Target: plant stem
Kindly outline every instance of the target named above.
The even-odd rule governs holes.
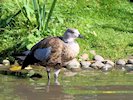
[[[50,10],[48,14],[48,17],[46,22],[45,27],[43,31],[46,31],[48,27],[48,24],[50,19],[55,6],[57,0],[53,0],[53,2]]]

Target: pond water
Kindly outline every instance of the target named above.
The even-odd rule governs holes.
[[[47,85],[47,77],[45,76],[46,74],[41,78],[40,79],[22,78],[14,76],[4,75],[0,74],[0,100],[127,100],[133,100],[133,74],[124,72],[115,71],[107,73],[105,73],[97,71],[82,71],[84,72],[80,72],[74,76],[68,77],[69,76],[64,76],[63,72],[60,74],[59,79],[60,85],[54,85],[54,83],[52,80],[50,85]]]

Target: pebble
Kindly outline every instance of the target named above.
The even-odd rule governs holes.
[[[92,55],[96,55],[96,51],[94,50],[90,50],[90,52]]]
[[[2,61],[4,62],[2,62],[4,66],[10,66],[10,61],[6,59],[4,60]]]
[[[127,63],[129,64],[133,64],[133,59],[128,59]]]
[[[66,66],[67,69],[78,68],[80,68],[80,63],[76,60],[78,59],[74,59],[70,61]]]
[[[82,61],[80,62],[82,69],[88,69],[91,64],[89,61]]]
[[[3,64],[0,64],[0,67],[3,67]]]
[[[102,61],[100,62],[104,61],[104,58],[103,57],[99,55],[95,55],[93,59],[97,61]]]
[[[126,64],[125,67],[126,70],[129,71],[133,71],[133,64]]]
[[[123,59],[118,59],[120,60],[116,61],[116,65],[125,65],[126,63],[127,62]]]
[[[109,71],[113,69],[113,66],[110,64],[106,64],[102,67],[102,71]]]
[[[93,67],[91,68],[98,69],[102,69],[100,68],[104,67],[104,65],[101,61],[97,61],[89,66]]]
[[[82,54],[80,58],[85,61],[86,60],[90,59],[89,58],[88,54],[84,53],[85,54]]]
[[[125,65],[115,65],[115,69],[116,69],[120,70],[125,71]]]
[[[26,67],[24,68],[28,70],[34,69],[30,66],[30,65]]]
[[[115,63],[113,61],[109,60],[105,60],[106,62],[106,64],[110,64],[111,66],[115,66]]]

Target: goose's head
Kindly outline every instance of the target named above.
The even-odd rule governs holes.
[[[68,28],[64,34],[63,38],[65,42],[75,42],[73,41],[77,38],[83,38],[83,37],[79,32],[77,29],[72,28]]]

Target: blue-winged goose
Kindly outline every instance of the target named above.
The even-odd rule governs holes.
[[[82,38],[82,37],[77,29],[68,28],[62,37],[49,37],[42,40],[36,44],[31,48],[30,52],[25,59],[23,63],[22,68],[23,70],[26,67],[30,64],[38,63],[43,66],[46,67],[47,72],[48,76],[48,81],[50,78],[50,69],[53,68],[54,68],[54,77],[56,82],[61,68],[67,64],[67,62],[71,61],[73,59],[78,55],[79,51],[79,46],[77,42],[74,40],[77,38]]]

